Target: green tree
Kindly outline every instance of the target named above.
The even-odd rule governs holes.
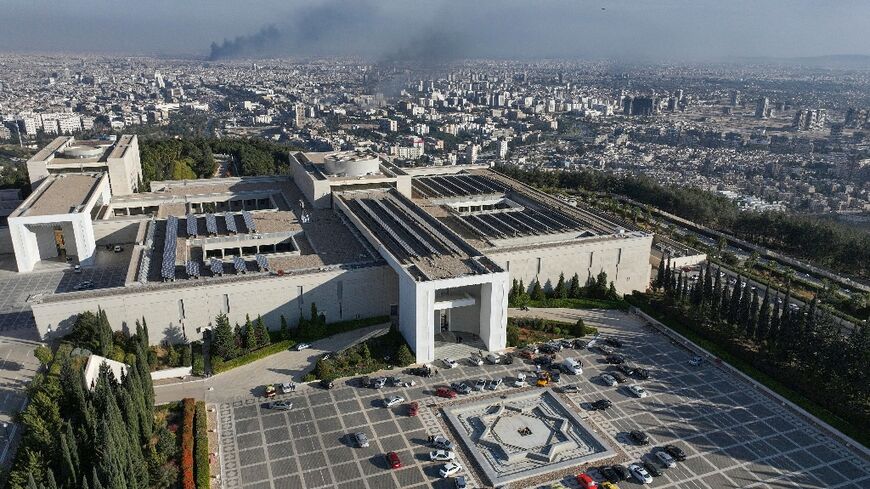
[[[237,356],[237,349],[234,332],[226,315],[222,313],[215,318],[215,326],[212,338],[211,350],[214,355],[224,360],[228,360]]]
[[[290,338],[290,333],[288,324],[285,316],[282,314],[280,317],[280,337],[285,340]]]
[[[246,315],[246,322],[245,322],[243,339],[244,343],[244,348],[249,351],[257,348],[257,338],[255,328],[251,320],[250,319],[249,315]]]
[[[751,292],[752,298],[750,304],[749,314],[746,325],[746,335],[749,339],[756,340],[759,310],[759,295],[754,291]]]
[[[514,347],[519,346],[520,342],[520,337],[519,328],[514,325],[510,324],[507,326],[506,335],[507,345],[510,347]]]
[[[547,298],[540,283],[537,279],[533,283],[531,292],[530,296],[532,300],[537,301],[543,301]]]
[[[771,313],[770,308],[769,287],[767,287],[765,291],[764,296],[759,309],[758,315],[756,336],[759,342],[762,343],[766,341],[769,335],[770,327],[770,315]]]
[[[657,290],[663,288],[665,281],[665,259],[664,254],[662,254],[658,267],[655,281],[653,283],[653,288]]]
[[[578,273],[575,273],[572,278],[569,285],[568,289],[568,293],[569,297],[574,298],[581,298],[581,290]]]
[[[396,355],[396,361],[399,366],[403,367],[414,363],[416,359],[415,358],[406,344],[402,344],[398,349]]]
[[[261,316],[258,315],[255,326],[255,333],[257,345],[258,349],[269,345],[271,341],[269,333],[267,328]]]
[[[564,299],[568,297],[568,290],[566,286],[565,281],[564,273],[560,273],[558,281],[554,289],[553,293],[556,298]]]

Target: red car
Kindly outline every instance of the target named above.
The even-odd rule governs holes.
[[[386,457],[388,463],[392,469],[397,469],[402,467],[402,464],[397,453],[395,452],[387,452]]]
[[[580,485],[581,489],[597,489],[598,487],[597,483],[588,475],[583,473],[576,476],[576,482]]]
[[[413,402],[408,405],[408,416],[417,416],[418,414],[419,406],[418,402]]]
[[[435,392],[436,396],[447,398],[451,399],[457,397],[457,393],[453,390],[447,387],[438,387]]]

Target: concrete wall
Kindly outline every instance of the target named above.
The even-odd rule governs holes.
[[[635,237],[631,236],[620,239],[597,241],[579,241],[573,244],[517,250],[497,250],[486,253],[490,258],[509,273],[511,279],[522,280],[526,286],[538,278],[544,286],[548,279],[554,287],[563,272],[567,281],[577,272],[582,285],[590,276],[594,278],[602,269],[613,283],[620,294],[630,293],[634,290],[646,290],[650,277],[650,250],[652,242],[652,235]]]
[[[14,252],[10,231],[10,227],[0,227],[0,254],[10,254]]]
[[[234,282],[200,282],[198,286],[141,288],[132,292],[111,295],[88,292],[63,294],[63,300],[31,303],[38,330],[44,338],[47,331],[66,333],[79,313],[104,309],[114,330],[135,329],[135,320],[145,317],[151,333],[151,341],[156,344],[164,339],[177,342],[184,338],[190,341],[201,339],[203,330],[209,327],[219,313],[227,313],[231,323],[243,323],[247,313],[253,318],[261,314],[269,328],[276,329],[280,326],[280,316],[284,315],[292,327],[297,323],[302,314],[309,315],[312,301],[317,304],[318,311],[325,314],[328,322],[334,322],[389,314],[389,306],[397,302],[397,286],[395,273],[386,265],[349,270],[340,270],[293,276],[289,275]],[[341,282],[341,297],[339,298],[339,282]]]

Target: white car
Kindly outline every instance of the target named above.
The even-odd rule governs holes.
[[[361,432],[357,432],[353,436],[359,448],[365,448],[370,446],[369,440],[366,434]]]
[[[648,395],[647,391],[640,386],[638,385],[630,385],[632,386],[628,386],[628,390],[635,396],[639,398],[644,398],[648,397]]]
[[[488,387],[491,390],[496,390],[499,388],[503,381],[500,377],[496,379],[490,380]]]
[[[389,408],[399,404],[405,401],[404,397],[398,396],[392,396],[386,399],[385,400],[385,407]]]
[[[296,386],[294,383],[290,382],[286,382],[286,383],[281,384],[281,389],[282,393],[287,394],[295,391]]]
[[[445,450],[436,450],[430,452],[430,460],[433,461],[451,462],[457,457],[453,451]]]
[[[605,385],[613,387],[617,385],[618,383],[616,379],[611,375],[606,373],[602,373],[599,378]]]
[[[637,464],[631,464],[628,466],[628,470],[635,479],[642,484],[650,484],[653,480],[649,473],[641,466]]]
[[[486,359],[489,363],[494,364],[499,364],[500,362],[500,356],[494,353],[490,353],[486,355]]]
[[[519,388],[524,387],[527,385],[526,380],[526,375],[523,373],[519,373],[513,383],[513,386]]]
[[[473,389],[477,391],[481,391],[485,388],[486,384],[486,380],[484,379],[478,379],[475,383],[473,387]]]
[[[435,447],[439,449],[446,450],[452,450],[453,446],[452,442],[445,437],[441,435],[436,435],[438,436],[430,437],[429,440],[430,444]]]
[[[296,351],[301,351],[306,349],[311,348],[311,345],[307,343],[300,343],[296,345]]]
[[[462,468],[458,463],[450,462],[445,464],[439,471],[440,477],[444,478],[452,476],[456,474],[462,470]]]
[[[472,365],[477,366],[481,366],[484,364],[483,360],[479,356],[473,355],[469,358],[469,363]]]
[[[458,367],[458,363],[454,360],[450,358],[445,358],[441,360],[446,367],[446,368],[450,368],[450,369]]]
[[[673,457],[670,456],[667,452],[663,451],[659,451],[655,453],[655,454],[658,459],[663,466],[667,468],[672,468],[676,466],[676,463]]]

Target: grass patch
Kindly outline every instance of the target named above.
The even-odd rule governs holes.
[[[673,330],[765,386],[865,446],[870,446],[870,433],[841,418],[825,408],[814,402],[747,362],[728,351],[716,343],[704,337],[674,318],[658,313],[644,300],[631,297],[631,303],[666,326]]]

